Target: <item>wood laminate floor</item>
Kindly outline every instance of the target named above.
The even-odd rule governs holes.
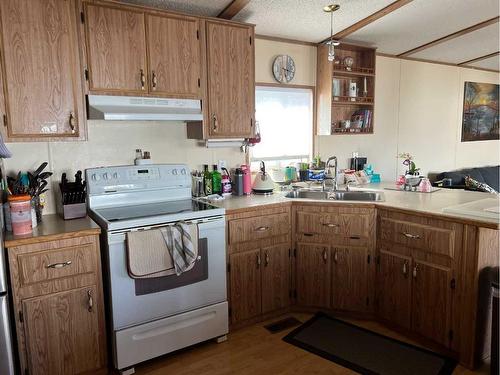
[[[277,318],[238,330],[228,335],[228,339],[225,343],[206,342],[184,350],[152,360],[136,366],[136,375],[157,375],[164,374],[187,375],[222,375],[237,374],[245,375],[326,374],[355,374],[354,372],[341,366],[289,344],[281,340],[292,328],[276,334],[270,334],[263,326],[269,322],[280,320]],[[349,320],[358,325],[400,340],[415,343],[375,322]],[[486,366],[473,372],[458,365],[453,375],[489,374],[489,370]],[[302,314],[290,314],[302,321],[306,321],[312,315]]]

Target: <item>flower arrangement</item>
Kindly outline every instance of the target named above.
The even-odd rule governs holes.
[[[413,160],[413,156],[409,153],[400,153],[398,157],[402,159],[404,159],[403,160],[402,164],[409,168],[408,169],[405,174],[408,175],[418,176],[419,174],[420,168],[416,168],[416,164]]]

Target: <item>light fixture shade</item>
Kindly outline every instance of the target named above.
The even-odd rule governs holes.
[[[334,47],[340,45],[339,41],[335,40],[334,41],[333,35],[334,37],[333,30],[333,13],[339,9],[341,5],[335,4],[331,4],[324,7],[323,6],[323,11],[329,13],[330,13],[331,19],[331,25],[330,40],[325,43],[328,44],[328,57],[327,57],[329,62],[333,62],[335,59],[335,49]]]

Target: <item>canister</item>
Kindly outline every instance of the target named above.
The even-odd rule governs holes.
[[[233,189],[232,194],[238,196],[242,196],[244,193],[244,176],[243,172],[240,168],[236,168],[235,171],[233,181]]]
[[[9,195],[8,200],[10,207],[11,222],[12,230],[14,235],[24,235],[32,233],[32,227],[31,204],[31,197],[28,195]]]
[[[252,190],[251,183],[251,174],[250,169],[248,165],[241,165],[241,170],[243,174],[243,194],[247,195],[251,194]]]

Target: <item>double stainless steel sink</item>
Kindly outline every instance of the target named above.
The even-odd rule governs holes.
[[[380,192],[366,191],[326,191],[307,189],[298,189],[289,192],[284,197],[291,198],[298,198],[318,200],[327,200],[350,201],[384,201],[384,194]]]

